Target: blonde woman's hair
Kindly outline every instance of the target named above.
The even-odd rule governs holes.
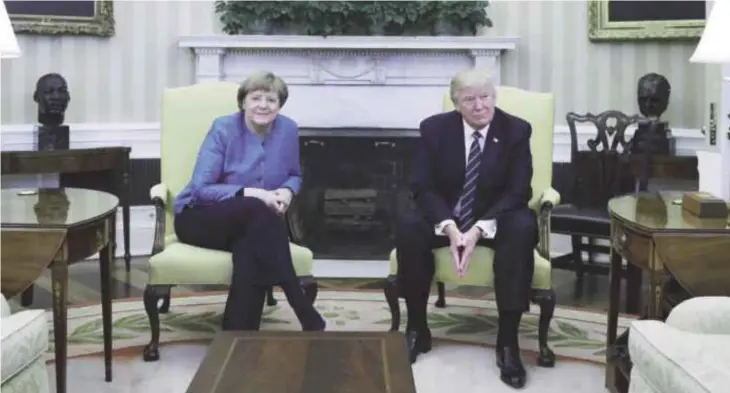
[[[457,95],[463,88],[474,86],[489,86],[494,90],[494,79],[490,70],[481,68],[472,68],[460,72],[451,79],[450,88],[450,97],[453,103],[456,104]]]
[[[264,91],[276,93],[279,99],[279,104],[282,108],[287,101],[289,93],[287,84],[279,77],[269,71],[261,70],[259,71],[255,71],[240,84],[237,95],[237,100],[239,109],[242,109],[244,100],[247,95],[255,91]]]

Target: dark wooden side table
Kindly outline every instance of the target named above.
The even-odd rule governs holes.
[[[371,393],[416,393],[415,385],[404,335],[396,332],[263,332],[223,331],[216,336],[186,393],[333,393],[348,392]]]
[[[9,297],[22,290],[28,281],[36,278],[40,267],[47,266],[51,267],[56,384],[58,393],[66,393],[68,267],[99,252],[100,279],[105,370],[105,381],[112,381],[112,336],[111,267],[114,262],[113,250],[114,220],[118,206],[118,198],[108,193],[85,189],[60,188],[56,189],[38,189],[37,194],[25,195],[20,189],[4,189],[0,192],[2,240],[2,293]]]
[[[626,273],[635,276],[631,283],[627,283],[627,300],[635,314],[641,318],[664,319],[666,315],[664,296],[664,290],[667,277],[664,260],[659,253],[660,245],[665,244],[664,238],[670,235],[675,243],[672,257],[675,264],[696,262],[697,244],[694,239],[705,236],[717,236],[730,238],[730,228],[726,220],[701,220],[684,211],[681,206],[675,202],[681,199],[683,192],[660,191],[653,193],[639,193],[617,197],[610,200],[608,206],[611,222],[611,242],[610,299],[607,324],[606,387],[613,392],[627,392],[631,366],[628,354],[628,330],[618,336],[617,328],[620,304],[620,285],[623,260],[626,260]],[[641,296],[641,291],[636,289],[641,281],[642,272],[648,274],[649,290],[647,296]],[[642,297],[646,300],[647,306],[642,312],[641,305]]]
[[[1,171],[2,175],[24,174],[59,173],[61,186],[66,187],[87,188],[112,193],[118,197],[122,207],[124,243],[124,255],[126,272],[130,271],[131,256],[130,241],[130,210],[129,197],[130,147],[101,147],[103,148],[74,149],[51,151],[4,151],[0,154],[1,160]],[[116,235],[113,239],[113,255],[116,255]]]

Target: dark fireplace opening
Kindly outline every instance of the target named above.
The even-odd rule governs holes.
[[[411,159],[417,131],[408,130],[358,129],[303,129],[300,137],[303,180],[302,188],[292,208],[291,225],[296,237],[320,259],[380,260],[387,259],[392,248],[397,219],[411,204],[409,185]]]

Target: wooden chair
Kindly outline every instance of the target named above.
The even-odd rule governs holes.
[[[551,187],[552,179],[554,115],[554,97],[552,93],[535,93],[512,87],[500,86],[497,95],[497,106],[502,109],[531,123],[533,131],[530,143],[533,157],[533,176],[532,181],[533,197],[529,203],[529,207],[537,212],[538,218],[540,241],[535,252],[535,266],[532,285],[533,289],[532,300],[540,306],[539,330],[538,335],[539,348],[538,365],[551,368],[555,362],[555,355],[548,345],[548,331],[555,307],[555,294],[552,288],[552,268],[550,262],[550,215],[552,207],[559,203],[560,195]],[[439,297],[436,306],[445,307],[444,283],[460,285],[491,286],[493,282],[493,249],[479,246],[475,250],[466,276],[460,279],[454,271],[448,246],[434,250],[436,269],[434,280],[438,283]],[[395,250],[390,253],[390,273],[387,279],[385,294],[392,317],[391,331],[397,331],[400,325],[399,293],[396,280],[397,262]],[[449,95],[445,94],[443,100],[443,110],[448,111],[453,109]]]
[[[143,350],[144,361],[155,361],[159,359],[160,313],[167,313],[170,305],[170,288],[175,285],[229,285],[232,272],[231,254],[227,252],[196,247],[178,242],[174,232],[172,204],[174,196],[189,182],[200,146],[214,119],[237,111],[236,99],[238,84],[229,82],[216,82],[164,90],[161,126],[161,183],[151,187],[150,194],[156,213],[155,236],[149,270],[149,280],[144,293],[145,310],[149,318],[151,333],[151,341]],[[317,285],[312,275],[313,253],[307,248],[290,243],[294,266],[304,291],[313,303],[316,297]],[[269,305],[275,303],[269,290]]]
[[[626,139],[625,133],[629,126],[644,119],[638,115],[630,116],[618,111],[605,111],[597,115],[568,113],[566,119],[571,135],[571,166],[574,176],[574,180],[570,203],[561,204],[555,207],[552,214],[551,229],[553,233],[571,235],[572,253],[553,258],[552,263],[554,268],[575,271],[578,278],[583,277],[584,273],[608,274],[608,264],[596,262],[593,256],[600,253],[609,254],[609,246],[596,244],[596,239],[608,239],[610,234],[610,221],[607,209],[608,200],[619,194],[632,191],[634,187],[634,180],[629,167],[631,141]],[[579,145],[577,131],[577,123],[589,123],[595,126],[597,131],[596,137],[587,141],[587,149],[583,150]],[[589,254],[586,262],[583,258],[582,252]]]

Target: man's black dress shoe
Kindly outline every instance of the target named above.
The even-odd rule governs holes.
[[[419,354],[429,352],[432,348],[432,339],[430,330],[427,330],[422,331],[408,330],[406,333],[406,340],[411,363],[414,363]]]
[[[520,357],[518,348],[508,347],[497,348],[497,365],[500,369],[500,379],[509,386],[516,389],[520,389],[524,387],[526,382],[526,373]]]

